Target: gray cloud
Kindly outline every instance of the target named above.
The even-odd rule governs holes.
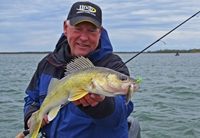
[[[103,11],[103,26],[107,29],[115,51],[130,51],[130,47],[133,51],[137,50],[141,50],[179,24],[198,11],[200,6],[199,0],[176,0],[178,1],[170,0],[142,0],[138,1],[134,0],[124,0],[126,1],[112,0],[107,1],[101,0],[93,0],[93,2],[99,5]],[[62,29],[63,22],[66,18],[71,6],[75,1],[73,0],[58,0],[54,1],[44,0],[38,0],[34,1],[30,0],[16,0],[14,1],[9,0],[5,1],[1,1],[0,8],[0,52],[17,51],[52,51],[63,30]],[[181,49],[200,48],[199,41],[199,35],[200,14],[199,17],[195,17],[164,39],[168,45],[163,45],[163,43],[159,43],[152,47],[152,49],[175,48]]]

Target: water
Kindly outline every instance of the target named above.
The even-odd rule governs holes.
[[[141,127],[141,134],[142,138],[199,138],[200,134],[200,92],[200,54],[180,54],[180,56],[174,56],[174,54],[141,54],[130,62],[127,65],[130,71],[131,76],[135,78],[142,78],[143,80],[139,85],[140,89],[133,94],[132,99],[134,103],[134,110],[131,115],[139,120]],[[0,130],[1,138],[9,138],[14,137],[24,130],[23,125],[23,110],[24,102],[23,98],[26,96],[25,91],[34,73],[38,63],[45,55],[41,54],[36,55],[0,55],[0,68],[1,66],[0,74]],[[118,54],[122,57],[123,61],[127,61],[134,54]]]

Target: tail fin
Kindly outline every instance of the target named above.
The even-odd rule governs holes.
[[[38,134],[42,121],[42,119],[40,119],[39,115],[39,111],[38,111],[32,115],[30,121],[30,131],[29,138],[36,138]]]

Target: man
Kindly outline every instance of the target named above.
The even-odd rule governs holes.
[[[102,15],[100,7],[90,2],[77,2],[72,6],[68,16],[67,21],[64,21],[64,32],[57,44],[55,50],[44,58],[38,65],[38,67],[26,91],[28,95],[25,99],[24,114],[25,129],[29,128],[31,115],[39,109],[47,93],[48,86],[52,78],[58,78],[60,79],[64,77],[65,67],[71,60],[78,56],[83,56],[89,58],[95,66],[100,66],[114,69],[123,63],[119,56],[112,54],[112,47],[106,31],[102,26]],[[62,107],[53,121],[49,122],[46,114],[43,120],[41,127],[41,132],[47,137],[54,138],[102,138],[111,137],[128,138],[128,129],[127,118],[133,110],[133,103],[131,102],[127,105],[125,105],[126,100],[126,96],[108,97],[93,94],[88,94],[80,99],[63,105]],[[129,76],[128,69],[124,66],[116,70]]]

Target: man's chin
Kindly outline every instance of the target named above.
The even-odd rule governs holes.
[[[80,56],[86,57],[90,54],[85,52],[81,52],[79,53],[72,53],[74,54],[71,53],[72,56],[77,57],[82,57]]]

